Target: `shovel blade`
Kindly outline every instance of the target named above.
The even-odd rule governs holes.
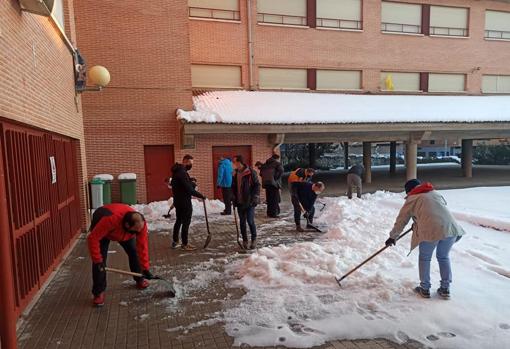
[[[212,239],[212,237],[209,233],[207,237],[203,248],[206,249],[210,243]]]

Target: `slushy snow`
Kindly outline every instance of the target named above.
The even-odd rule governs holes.
[[[508,200],[510,187],[497,187],[442,191],[451,209],[467,233],[454,247],[451,254],[453,274],[452,299],[448,301],[437,298],[435,291],[439,285],[438,263],[433,259],[431,271],[433,298],[428,300],[420,298],[411,291],[418,283],[417,249],[409,255],[410,236],[403,238],[395,247],[389,248],[342,282],[340,289],[334,277],[343,275],[383,246],[404,199],[404,194],[381,192],[364,195],[363,199],[326,198],[327,207],[316,223],[328,225],[328,232],[314,241],[262,248],[245,259],[232,262],[226,267],[233,286],[241,286],[247,291],[240,302],[225,308],[224,319],[227,333],[235,338],[235,345],[269,346],[278,345],[304,348],[322,344],[328,340],[384,338],[403,343],[410,338],[434,348],[510,348],[510,256],[508,252],[510,244]]]

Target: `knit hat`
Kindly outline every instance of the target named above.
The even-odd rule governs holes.
[[[415,187],[421,184],[421,181],[417,179],[411,179],[405,183],[405,188],[406,194],[407,194],[412,191]]]

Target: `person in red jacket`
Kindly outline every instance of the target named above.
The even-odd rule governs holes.
[[[148,231],[144,216],[127,205],[123,204],[109,204],[96,209],[93,215],[88,238],[88,246],[93,265],[92,269],[93,281],[93,285],[92,292],[94,296],[93,305],[100,306],[104,305],[104,293],[107,284],[106,279],[106,271],[105,269],[110,241],[118,241],[128,256],[130,269],[132,272],[144,274],[144,277],[134,277],[137,289],[145,289],[150,285],[146,279],[153,279],[154,277],[149,270],[148,235]]]

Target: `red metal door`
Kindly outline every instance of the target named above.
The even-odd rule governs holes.
[[[173,146],[169,145],[152,145],[148,146],[144,146],[145,172],[146,180],[147,202],[167,200],[171,195],[171,191],[168,187],[166,181],[171,175],[171,168],[174,163],[174,155]]]
[[[76,146],[71,139],[62,137],[20,126],[0,122],[6,172],[7,201],[9,206],[9,223],[12,244],[17,313],[23,310],[51,272],[80,229],[80,209],[78,193]]]
[[[221,190],[216,188],[218,169],[219,160],[222,158],[228,158],[232,159],[235,155],[242,155],[247,165],[252,166],[252,148],[249,144],[244,146],[213,146],[212,150],[213,170],[214,199],[222,199]]]

